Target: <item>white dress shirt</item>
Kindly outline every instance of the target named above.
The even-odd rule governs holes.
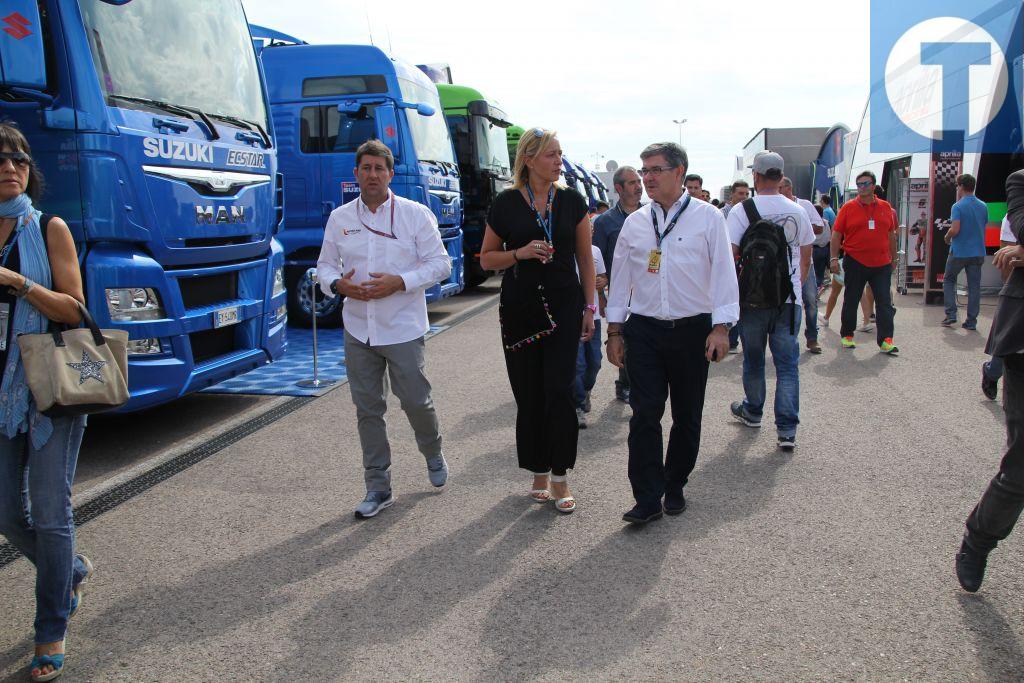
[[[419,338],[429,330],[424,290],[450,276],[452,264],[441,240],[435,217],[426,206],[389,193],[389,198],[372,213],[360,197],[333,210],[326,225],[323,246],[316,266],[321,289],[327,297],[334,297],[330,285],[354,268],[353,283],[361,283],[371,279],[370,273],[386,273],[401,276],[406,288],[382,299],[363,302],[346,297],[343,310],[344,330],[360,341],[374,346],[402,343]],[[396,239],[372,233],[394,234]]]
[[[739,296],[735,265],[724,218],[718,209],[703,201],[692,199],[675,227],[662,241],[660,270],[656,273],[648,272],[650,252],[658,247],[651,212],[657,212],[659,229],[664,232],[682,204],[683,196],[666,212],[655,202],[629,215],[624,224],[615,248],[605,317],[609,323],[624,323],[629,312],[663,320],[672,320],[711,313],[713,324],[735,323],[739,317]]]

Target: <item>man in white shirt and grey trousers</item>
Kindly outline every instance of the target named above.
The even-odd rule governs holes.
[[[636,505],[622,517],[629,523],[644,524],[667,514],[680,515],[687,506],[683,492],[698,455],[709,362],[723,360],[729,349],[728,329],[739,319],[739,295],[735,266],[724,216],[712,205],[683,193],[682,186],[689,162],[685,150],[672,142],[649,145],[641,154],[643,165],[639,171],[652,204],[628,215],[615,246],[606,316],[608,323],[608,358],[616,367],[623,367],[623,337],[630,351],[625,361],[631,385],[630,402],[633,412],[628,440],[629,458],[628,472]],[[661,418],[671,396],[672,427],[666,452],[663,447]]]
[[[451,275],[451,260],[442,243],[435,218],[426,206],[392,194],[388,186],[395,173],[392,152],[379,140],[369,140],[357,149],[355,173],[361,196],[334,210],[328,220],[316,271],[322,291],[328,296],[345,296],[343,316],[347,374],[353,401],[356,407],[367,495],[354,511],[357,518],[370,518],[393,503],[390,469],[391,455],[385,420],[387,385],[385,370],[414,431],[419,449],[426,459],[429,480],[436,488],[446,484],[449,469],[442,453],[442,440],[431,394],[431,386],[424,373],[424,337],[429,328],[424,290]]]

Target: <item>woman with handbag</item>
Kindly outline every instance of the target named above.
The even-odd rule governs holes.
[[[574,399],[575,363],[580,341],[589,341],[594,331],[595,279],[587,201],[577,192],[558,185],[563,156],[554,132],[536,128],[525,131],[517,146],[513,187],[497,195],[490,209],[481,252],[481,265],[488,270],[504,270],[500,300],[501,329],[508,375],[517,406],[516,437],[519,467],[534,473],[531,497],[539,503],[555,498],[557,511],[571,514],[577,505],[567,485],[567,471],[575,466],[578,430]]]
[[[45,334],[51,322],[78,325],[82,319],[78,303],[84,300],[82,280],[74,242],[66,222],[56,217],[42,217],[32,204],[41,191],[41,179],[25,137],[13,126],[0,123],[0,369],[0,533],[36,566],[35,654],[29,669],[33,681],[49,681],[63,673],[64,641],[68,619],[80,607],[82,585],[92,572],[92,565],[83,555],[76,555],[71,498],[71,487],[85,424],[85,416],[47,418],[37,410],[29,389],[17,339],[18,334]]]

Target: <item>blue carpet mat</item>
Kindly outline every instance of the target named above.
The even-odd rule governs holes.
[[[318,329],[318,353],[319,380],[335,380],[335,384],[318,388],[305,388],[295,385],[298,381],[313,378],[312,346],[312,330],[290,326],[287,330],[288,340],[288,349],[283,357],[272,363],[227,380],[203,390],[208,393],[253,394],[287,396],[321,396],[341,385],[347,376],[343,340],[343,329]],[[436,335],[448,326],[431,326],[426,338]]]

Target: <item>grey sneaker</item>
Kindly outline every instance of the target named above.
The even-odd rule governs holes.
[[[586,429],[588,425],[587,424],[586,415],[583,409],[577,408],[576,413],[578,424],[578,429]]]
[[[443,455],[427,460],[428,476],[431,484],[435,487],[443,487],[446,483],[449,473],[449,468]]]
[[[391,491],[369,491],[364,501],[359,504],[355,510],[354,514],[356,518],[364,519],[374,517],[383,509],[389,507],[393,504],[394,499]]]
[[[780,436],[778,438],[778,448],[784,452],[791,453],[794,451],[796,443],[795,440],[795,436]]]
[[[746,426],[753,428],[760,428],[761,424],[760,419],[751,416],[745,409],[742,401],[732,402],[730,408],[731,414]]]

